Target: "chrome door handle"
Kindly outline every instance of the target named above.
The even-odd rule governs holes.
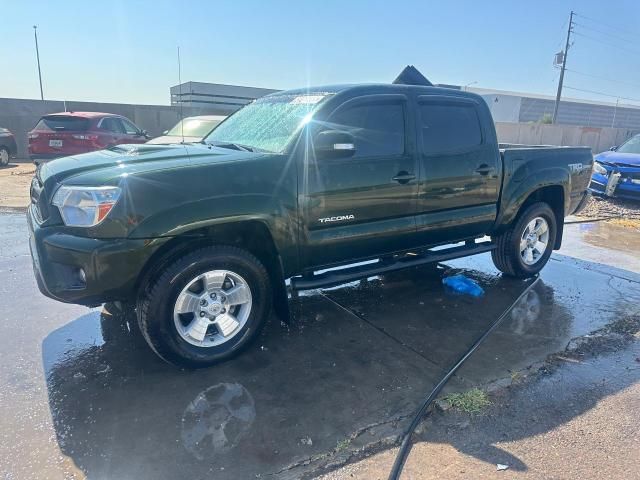
[[[400,172],[395,176],[391,179],[401,184],[405,184],[412,180],[416,178],[414,174],[409,173],[405,171],[401,171],[403,172]]]

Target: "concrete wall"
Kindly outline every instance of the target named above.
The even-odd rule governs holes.
[[[625,140],[640,131],[631,129],[569,126],[571,125],[551,125],[532,123],[520,123],[496,122],[499,142],[506,143],[589,146],[597,153],[608,149],[614,145],[619,145]],[[147,130],[151,136],[157,136],[177,123],[180,114],[178,106],[162,106],[66,101],[66,111],[97,111],[122,115],[128,118],[141,128]],[[0,98],[0,127],[9,128],[16,137],[19,158],[27,158],[27,132],[32,129],[42,115],[65,111],[65,103],[61,101],[48,101]],[[219,114],[219,109],[215,106],[187,107],[183,106],[183,116],[210,114]]]
[[[128,118],[141,128],[148,131],[151,136],[157,136],[177,123],[180,117],[180,108],[175,106],[138,105],[126,104],[66,101],[66,111],[93,111],[118,114]],[[7,128],[13,132],[16,137],[19,158],[27,158],[27,132],[33,128],[42,115],[65,111],[65,102],[49,100],[44,101],[20,99],[0,98],[0,127]],[[196,107],[188,107],[184,106],[183,111],[184,117],[196,115],[213,114],[218,113],[216,109],[208,106]]]
[[[554,125],[527,123],[516,123],[496,122],[496,127],[499,143],[509,143],[539,145],[586,146],[592,147],[594,154],[607,150],[612,146],[619,145],[634,134],[640,133],[640,130],[598,127],[584,127],[564,125]]]

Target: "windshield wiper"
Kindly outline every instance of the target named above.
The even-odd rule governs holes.
[[[203,140],[202,143],[222,148],[235,149],[233,150],[243,151],[254,152],[254,148],[249,146],[243,145],[238,143],[228,142],[218,142],[214,143],[210,142],[207,142]]]

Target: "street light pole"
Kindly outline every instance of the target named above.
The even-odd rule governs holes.
[[[561,95],[562,93],[563,82],[566,65],[571,33],[572,33],[573,21],[574,12],[572,10],[570,14],[570,19],[568,27],[567,35],[563,58],[559,80],[557,94],[555,103],[553,116],[552,123],[556,124],[557,117]]]
[[[37,62],[39,79],[39,83],[41,96],[41,100],[44,100],[43,91],[42,80],[40,63],[39,52],[38,43],[37,30],[37,26],[35,25],[33,26],[34,32],[35,46],[36,50]]]
[[[469,83],[465,85],[464,84],[463,91],[467,91],[467,89],[469,86],[479,83],[476,81],[474,81]]]

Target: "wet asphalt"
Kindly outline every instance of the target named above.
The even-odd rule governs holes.
[[[288,326],[274,316],[256,343],[238,359],[206,370],[181,371],[160,361],[145,345],[131,318],[114,317],[101,310],[57,303],[39,294],[31,269],[25,220],[22,214],[0,213],[0,348],[4,361],[0,362],[0,472],[3,479],[41,478],[196,479],[297,478],[314,475],[369,449],[381,448],[403,429],[415,407],[452,364],[497,317],[505,314],[505,321],[452,382],[450,389],[462,389],[496,380],[563,350],[572,338],[592,332],[623,315],[639,314],[640,276],[621,260],[616,268],[600,263],[616,253],[608,248],[589,249],[578,228],[569,238],[589,251],[589,262],[557,253],[536,282],[502,278],[485,255],[371,279],[328,290],[308,292],[290,300],[294,318]],[[457,270],[479,281],[486,294],[477,299],[443,291],[441,276]]]

